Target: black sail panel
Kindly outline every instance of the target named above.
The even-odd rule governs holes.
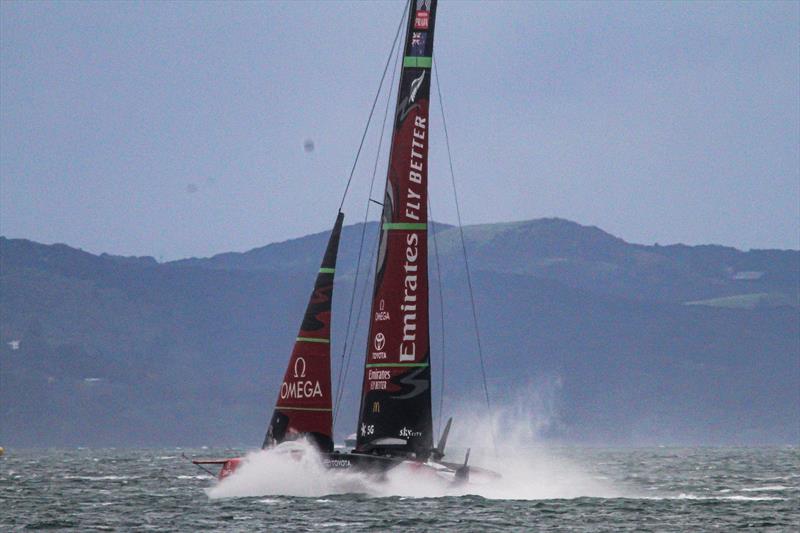
[[[426,457],[433,446],[432,430],[430,358],[428,312],[427,225],[429,102],[436,0],[411,0],[404,50],[404,56],[396,109],[382,220],[359,418],[356,450],[363,452],[377,449]]]

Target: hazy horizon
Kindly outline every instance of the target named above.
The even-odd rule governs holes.
[[[205,256],[192,256],[167,258],[144,254],[137,255],[124,253],[114,253],[103,250],[91,250],[78,247],[66,242],[43,242],[23,237],[11,236],[0,234],[0,237],[5,237],[11,239],[24,239],[46,245],[62,244],[95,255],[107,254],[124,257],[152,257],[160,263],[165,263],[190,259],[207,259],[219,254],[236,253],[244,253],[264,247],[287,242],[323,233],[329,232],[331,228],[323,228],[319,230],[313,230],[306,234],[268,242],[240,250],[224,250]],[[598,227],[558,217],[541,217],[543,218],[512,221],[500,221],[488,223],[464,224],[465,228],[470,226],[492,224],[502,225],[531,222],[546,219],[559,219],[578,224],[585,227]],[[650,246],[655,245],[663,246],[678,245],[697,246],[710,245],[729,246],[716,243],[698,243],[694,244],[657,242],[653,243],[644,243],[627,240],[620,236],[608,233],[614,237],[618,237],[631,244]],[[743,252],[761,250],[800,251],[800,248],[751,248],[745,249],[733,247]],[[344,223],[344,227],[362,225],[363,219]],[[433,224],[457,226],[456,222],[447,222],[432,220]],[[373,217],[367,223],[373,223],[377,222]],[[603,228],[598,228],[604,232]]]

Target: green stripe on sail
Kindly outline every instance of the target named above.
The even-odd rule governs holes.
[[[330,412],[333,410],[330,408],[316,408],[294,407],[289,407],[277,405],[275,409],[284,410],[307,411],[326,412]]]
[[[330,340],[329,339],[319,338],[301,337],[297,337],[295,341],[302,342],[321,343],[326,344],[330,344]]]
[[[431,68],[432,64],[432,58],[428,56],[429,57],[421,56],[422,57],[405,56],[403,62],[403,67],[426,68]]]
[[[427,223],[390,223],[386,222],[388,223],[383,223],[382,230],[427,230]]]
[[[335,268],[324,268],[324,267],[319,269],[319,273],[332,274],[336,273],[335,272]]]
[[[366,367],[369,368],[375,368],[384,367],[388,368],[401,367],[428,367],[430,363],[376,363],[372,364],[367,364]]]

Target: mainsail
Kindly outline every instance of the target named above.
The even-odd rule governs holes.
[[[431,405],[427,254],[427,195],[429,124],[429,102],[436,0],[411,0],[391,149],[382,220],[359,418],[356,451],[363,452],[380,449],[411,453],[426,458],[433,447]]]
[[[330,365],[330,341],[331,307],[336,260],[344,214],[340,212],[332,231],[322,263],[317,276],[313,292],[310,298],[279,393],[275,408],[262,447],[264,448],[301,437],[308,437],[320,450],[328,452],[333,451],[332,428],[332,403]]]

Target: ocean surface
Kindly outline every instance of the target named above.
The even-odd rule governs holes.
[[[752,529],[770,531],[800,531],[800,448],[779,448],[664,448],[607,450],[571,448],[533,448],[499,461],[473,453],[470,463],[492,466],[503,474],[503,480],[457,488],[436,479],[420,479],[405,471],[383,482],[357,475],[333,474],[322,469],[313,454],[292,462],[267,452],[252,452],[247,463],[237,475],[220,483],[181,457],[225,457],[231,450],[185,449],[90,449],[36,450],[8,449],[0,461],[0,531],[36,529],[74,530],[261,531],[442,531],[684,531]]]

